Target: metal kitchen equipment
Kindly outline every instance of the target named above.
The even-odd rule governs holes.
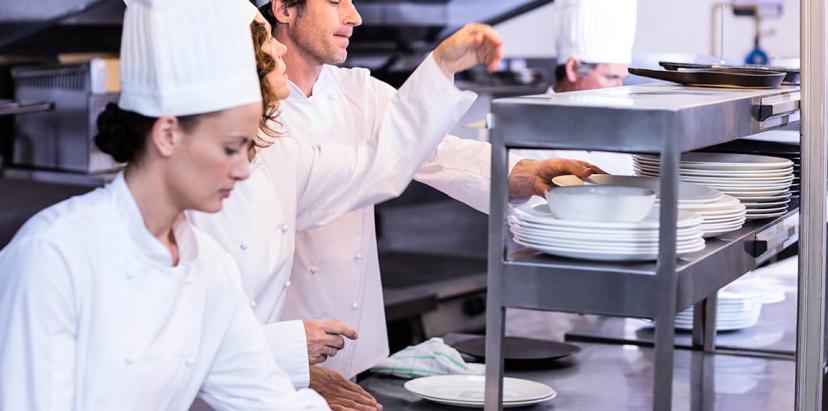
[[[676,312],[695,304],[694,346],[711,353],[715,348],[716,291],[753,268],[796,235],[794,210],[780,218],[751,223],[721,239],[709,239],[705,250],[677,259],[675,247],[679,153],[709,146],[786,125],[798,119],[799,88],[791,86],[768,90],[693,88],[664,84],[648,84],[608,89],[502,99],[493,101],[492,114],[487,121],[492,131],[493,150],[487,315],[487,411],[498,410],[501,398],[503,368],[501,341],[503,337],[505,307],[561,311],[656,319],[655,372],[653,410],[670,410],[672,403],[674,319]],[[661,154],[661,202],[659,258],[655,263],[618,264],[581,261],[542,255],[527,249],[507,255],[507,151],[514,148],[568,149],[592,149],[622,152]],[[790,109],[782,109],[778,102],[786,102]],[[824,227],[824,219],[810,222]],[[767,117],[757,115],[762,112],[776,113]]]
[[[742,69],[763,70],[780,72],[784,72],[786,75],[782,84],[793,85],[800,85],[800,69],[796,68],[790,68],[775,66],[751,65],[735,65],[715,64],[681,63],[661,61],[660,60],[659,65],[667,70],[675,71],[685,69],[709,69],[713,68],[722,69]]]
[[[98,115],[108,102],[117,102],[118,92],[117,60],[105,59],[94,59],[83,63],[12,68],[16,102],[23,105],[47,102],[53,105],[53,110],[16,116],[11,166],[16,167],[67,171],[83,173],[93,173],[117,169],[119,165],[96,148],[92,140],[97,132],[96,121]]]
[[[630,74],[672,82],[690,86],[724,87],[739,88],[775,88],[782,84],[786,74],[782,72],[775,72],[766,70],[722,68],[698,69],[677,71],[665,70],[655,70],[635,68],[628,68]]]

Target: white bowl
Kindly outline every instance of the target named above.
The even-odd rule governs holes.
[[[653,191],[645,188],[607,185],[586,185],[580,186],[553,187],[547,190],[545,194],[549,208],[558,219],[600,222],[638,222],[644,219],[653,207],[656,195]]]

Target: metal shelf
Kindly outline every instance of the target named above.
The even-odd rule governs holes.
[[[509,131],[502,133],[493,133],[492,144],[515,148],[581,149],[625,152],[662,153],[666,140],[672,140],[679,151],[690,151],[780,127],[799,120],[799,86],[789,86],[766,90],[695,88],[666,84],[645,84],[604,89],[499,99],[493,101],[493,117],[488,124],[491,129]]]
[[[799,217],[796,209],[776,220],[750,223],[739,230],[707,241],[705,250],[678,258],[676,251],[676,228],[680,154],[798,122],[800,94],[798,86],[764,90],[746,90],[693,88],[666,84],[647,84],[635,86],[494,100],[487,124],[492,130],[492,177],[487,315],[487,378],[486,411],[500,410],[503,368],[501,348],[506,307],[589,313],[654,319],[656,323],[653,410],[669,410],[672,404],[674,317],[677,312],[699,302],[694,319],[694,344],[712,352],[715,341],[716,291],[747,272],[797,238]],[[625,152],[652,153],[660,155],[660,210],[659,251],[657,261],[631,264],[571,260],[524,251],[507,256],[505,251],[509,230],[506,222],[508,185],[507,152],[512,148],[551,149],[580,149]]]
[[[523,249],[510,255],[503,264],[502,305],[517,308],[525,308],[654,319],[658,286],[655,275],[657,270],[657,262],[613,263],[570,259],[543,254],[530,249]],[[766,249],[781,251],[784,247],[777,245],[789,245],[798,239],[798,209],[775,219],[749,222],[742,229],[709,239],[704,250],[680,257],[677,264],[678,288],[675,311],[680,311],[692,306],[757,266],[771,256],[766,253]],[[781,234],[773,237],[775,242],[769,247],[762,239],[774,232]]]

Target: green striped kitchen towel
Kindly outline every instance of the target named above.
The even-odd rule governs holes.
[[[443,342],[442,338],[432,338],[420,344],[408,347],[388,357],[370,370],[374,372],[391,374],[403,378],[410,378],[437,375],[461,374],[470,375],[482,375],[485,371],[484,364],[468,363],[463,359],[458,351]]]

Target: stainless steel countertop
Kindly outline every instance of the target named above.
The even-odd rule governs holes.
[[[635,319],[509,309],[506,334],[560,341],[566,333],[568,340],[584,349],[579,353],[558,363],[557,369],[522,371],[507,371],[506,376],[529,379],[551,385],[558,393],[558,397],[545,403],[520,409],[533,410],[579,411],[602,410],[651,410],[650,396],[653,379],[653,349],[647,346],[574,342],[575,338],[603,338],[609,341],[637,340],[637,344],[653,342],[653,330],[646,322]],[[790,355],[773,355],[763,358],[757,353],[724,351],[718,354],[708,354],[679,348],[675,353],[674,404],[677,410],[781,410],[793,408],[795,363]],[[760,269],[759,276],[765,284],[773,284],[786,292],[784,302],[763,305],[758,324],[747,329],[717,333],[717,345],[751,350],[790,351],[795,349],[796,327],[796,257]],[[404,379],[375,375],[360,383],[389,410],[450,410],[455,408],[422,400],[403,389]],[[679,332],[676,336],[677,346],[690,346],[691,333]],[[451,334],[444,337],[448,344],[471,336]],[[691,372],[705,375],[696,386],[691,385]]]
[[[557,398],[521,409],[537,411],[544,410],[567,411],[600,411],[609,410],[648,411],[652,409],[651,401],[653,377],[653,349],[629,345],[579,343],[583,350],[569,359],[564,367],[558,369],[527,371],[506,371],[506,376],[527,379],[547,384],[557,391]],[[673,396],[674,410],[773,411],[792,409],[794,401],[794,381],[795,361],[711,354],[678,349],[675,353],[675,367]],[[386,410],[400,411],[415,410],[457,410],[458,408],[437,404],[417,397],[404,389],[405,379],[382,375],[374,375],[359,384],[378,399]],[[702,375],[700,379],[691,377],[697,374]]]

